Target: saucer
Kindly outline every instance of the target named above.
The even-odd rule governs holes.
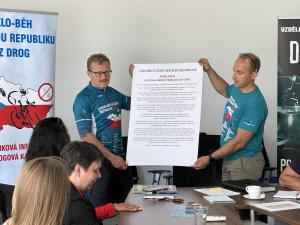
[[[261,195],[257,198],[252,198],[248,195],[250,194],[243,195],[244,198],[254,200],[258,200],[266,198],[265,197],[265,193],[261,193]]]

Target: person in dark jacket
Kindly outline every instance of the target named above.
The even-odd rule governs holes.
[[[101,218],[97,217],[97,208],[95,209],[91,202],[85,197],[84,192],[91,188],[94,183],[97,179],[101,177],[100,172],[101,162],[103,158],[102,155],[95,145],[86,142],[74,141],[66,145],[61,152],[61,156],[63,159],[69,171],[69,179],[71,183],[69,206],[67,211],[68,213],[65,218],[64,224],[67,225],[97,225],[102,224]],[[138,211],[142,209],[138,206],[132,204],[122,203],[114,207],[118,210],[123,211],[123,207],[127,211]]]

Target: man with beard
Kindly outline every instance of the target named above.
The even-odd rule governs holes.
[[[130,97],[124,95],[115,89],[109,86],[111,75],[112,73],[110,59],[105,55],[100,53],[91,55],[87,61],[87,72],[90,82],[76,97],[73,108],[77,129],[82,140],[94,144],[104,157],[100,173],[104,175],[102,179],[98,179],[93,186],[89,194],[89,197],[95,207],[103,205],[109,202],[115,202],[117,203],[124,202],[133,184],[132,172],[125,161],[125,154],[122,143],[121,122],[121,109],[129,110],[131,101]],[[96,134],[93,134],[92,129],[93,119],[96,125]],[[133,68],[133,64],[129,69],[132,75]]]

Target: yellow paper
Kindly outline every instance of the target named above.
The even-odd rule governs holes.
[[[210,193],[211,192],[218,193],[223,192],[223,189],[218,187],[214,188],[209,188]]]

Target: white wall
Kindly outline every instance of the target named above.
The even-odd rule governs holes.
[[[265,142],[272,165],[276,165],[276,136],[277,72],[277,17],[299,17],[300,1],[296,0],[277,1],[273,0],[254,0],[250,1],[232,0],[191,0],[187,1],[171,0],[89,0],[85,1],[75,0],[25,0],[1,0],[1,8],[32,10],[58,12],[56,76],[56,115],[62,117],[69,128],[73,140],[78,138],[72,114],[72,106],[75,95],[87,84],[88,78],[85,73],[86,59],[90,54],[98,52],[106,53],[111,58],[113,71],[111,85],[130,96],[131,80],[127,72],[129,63],[195,62],[200,57],[207,57],[215,68],[227,81],[231,82],[232,65],[239,52],[253,52],[260,56],[262,63],[262,67],[258,77],[257,83],[265,96],[269,109],[269,115],[265,129]],[[206,76],[204,80],[201,123],[201,131],[213,134],[219,134],[225,100],[214,91]],[[123,123],[124,134],[127,134],[128,122],[128,113],[125,113]]]

